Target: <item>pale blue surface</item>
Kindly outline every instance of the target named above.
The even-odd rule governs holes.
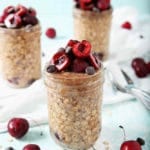
[[[119,146],[123,140],[123,135],[122,131],[117,127],[122,124],[125,128],[127,135],[127,139],[136,139],[137,137],[141,137],[146,140],[146,144],[143,148],[143,150],[150,150],[150,112],[147,111],[140,102],[135,100],[133,101],[129,101],[118,104],[112,105],[107,106],[103,107],[103,128],[101,136],[103,140],[108,141],[110,144],[111,150],[119,150]],[[58,33],[57,40],[57,44],[52,40],[46,39],[44,34],[42,36],[42,47],[44,52],[51,50],[51,45],[53,45],[52,47],[60,47],[62,41],[68,39],[73,36],[72,25],[72,0],[44,0],[46,1],[30,0],[1,0],[0,5],[0,11],[6,6],[10,4],[24,4],[28,6],[32,6],[37,9],[39,17],[41,21],[43,32],[45,32],[46,28],[50,26],[54,26]],[[48,124],[40,127],[31,128],[27,135],[21,140],[15,140],[11,141],[12,138],[7,134],[0,134],[0,144],[3,148],[9,146],[13,146],[17,150],[21,150],[25,144],[32,143],[36,143],[41,146],[41,150],[57,150],[56,146],[50,137],[48,129]],[[128,4],[134,5],[139,11],[144,14],[149,13],[149,9],[147,9],[149,5],[150,0],[147,0],[147,5],[143,4],[143,0],[137,0],[135,4],[130,0],[126,1],[118,0],[113,0],[114,8]],[[39,136],[41,131],[43,132],[43,136]],[[100,146],[97,150],[103,150]]]

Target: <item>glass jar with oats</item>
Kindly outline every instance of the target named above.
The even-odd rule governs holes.
[[[80,40],[85,39],[91,42],[93,51],[98,53],[101,60],[107,60],[109,56],[109,40],[111,27],[112,13],[112,9],[110,5],[110,0],[103,0],[99,1],[97,0],[93,1],[88,0],[90,1],[76,1],[73,10],[74,31],[74,35],[75,39]]]
[[[0,19],[0,72],[2,76],[7,82],[11,87],[18,88],[22,88],[30,86],[32,83],[41,77],[41,47],[40,43],[41,29],[39,22],[36,16],[36,11],[32,8],[26,8],[25,6],[19,5],[17,6],[8,6],[8,7],[4,9],[3,13]]]
[[[48,104],[49,126],[51,135],[58,145],[65,149],[80,150],[84,150],[89,148],[93,146],[98,138],[102,127],[101,124],[101,113],[103,90],[103,84],[104,80],[103,75],[103,68],[100,60],[96,57],[90,52],[91,48],[89,42],[84,40],[82,42],[71,40],[66,48],[62,48],[52,57],[51,62],[46,65],[44,72],[44,76],[45,84],[47,89],[48,97]]]

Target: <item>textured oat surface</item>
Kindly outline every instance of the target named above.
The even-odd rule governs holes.
[[[111,25],[112,15],[112,9],[103,12],[99,12],[85,11],[75,8],[74,8],[73,12],[74,28],[74,35],[75,39],[80,40],[86,39],[87,40],[91,42],[92,46],[92,50],[103,54],[104,58],[102,59],[105,60],[107,59],[109,54],[108,50],[109,46],[109,41]]]

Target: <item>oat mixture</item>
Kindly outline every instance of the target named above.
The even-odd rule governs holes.
[[[40,55],[41,57],[40,45],[40,41],[41,29],[39,25],[39,24],[34,26],[29,27],[29,28],[25,27],[18,29],[12,29],[0,28],[0,65],[1,73],[6,81],[12,86],[18,88],[26,87],[33,83],[33,82],[41,77],[41,60]]]
[[[99,136],[101,128],[101,116],[100,116],[102,101],[102,96],[103,74],[103,70],[101,69],[93,75],[89,75],[80,73],[71,73],[67,72],[55,73],[51,74],[46,72],[45,77],[45,83],[47,87],[48,95],[48,109],[49,119],[50,131],[52,136],[58,144],[65,148],[71,148],[77,150],[81,150],[90,148],[95,143]]]

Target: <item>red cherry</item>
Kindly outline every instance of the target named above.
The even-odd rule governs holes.
[[[78,43],[74,45],[73,50],[74,55],[79,58],[84,58],[88,57],[91,51],[91,45],[88,41],[84,40],[83,41]]]
[[[81,9],[86,10],[92,10],[94,6],[92,2],[92,0],[80,0],[79,2]]]
[[[45,31],[47,32],[45,33],[48,38],[55,38],[56,36],[56,30],[53,28],[49,28]]]
[[[137,141],[131,140],[130,141],[126,141],[123,143],[122,144],[120,148],[120,150],[142,150],[141,146]]]
[[[12,14],[8,15],[5,19],[4,22],[7,28],[14,28],[19,27],[22,23],[21,17],[18,16],[14,14]]]
[[[27,120],[22,118],[12,118],[8,123],[7,127],[8,129],[9,134],[14,137],[18,139],[24,136],[27,132],[29,128],[29,124]]]
[[[130,30],[132,29],[132,26],[130,22],[127,21],[125,22],[121,25],[122,28]]]
[[[13,6],[9,6],[4,9],[4,14],[8,14],[7,15],[11,13],[14,13],[15,11],[15,7]]]
[[[97,5],[98,8],[103,11],[104,10],[108,9],[110,6],[110,0],[98,0]]]
[[[36,16],[36,10],[30,7],[28,10],[28,14],[32,16]]]
[[[143,58],[140,58],[138,57],[133,59],[131,64],[132,68],[134,68],[138,66],[140,64],[145,65],[145,62]]]
[[[78,73],[85,73],[86,68],[90,65],[85,61],[85,60],[77,58],[77,60],[76,58],[73,62],[72,69],[72,71]]]
[[[76,40],[69,40],[69,42],[68,42],[66,47],[68,47],[68,46],[73,48],[74,45],[80,42]]]
[[[0,16],[0,23],[4,23],[5,19],[8,15],[6,14],[4,14]]]
[[[99,69],[101,67],[101,63],[98,57],[95,56],[97,55],[91,54],[89,56],[90,63],[91,61],[92,67],[93,65],[95,69]]]
[[[147,68],[147,69],[149,72],[150,74],[150,62],[149,62],[146,64]]]
[[[64,70],[68,67],[70,63],[70,59],[68,57],[65,53],[64,51],[58,51],[52,58],[51,60],[51,64],[55,65],[58,71],[60,71]]]
[[[30,144],[26,145],[23,149],[24,150],[40,150],[40,147],[38,145],[34,144]]]
[[[21,17],[25,15],[26,13],[27,15],[28,9],[27,8],[21,5],[18,5],[17,8],[17,12],[15,14]]]

